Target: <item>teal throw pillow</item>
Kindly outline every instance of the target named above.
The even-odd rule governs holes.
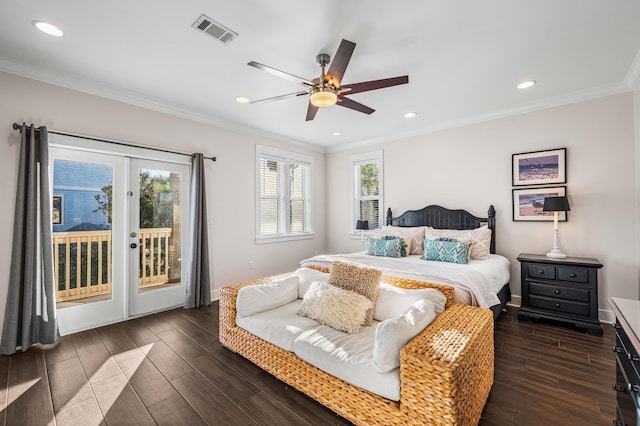
[[[469,253],[472,243],[473,242],[462,241],[452,238],[444,238],[429,239],[423,239],[424,253],[420,259],[427,260],[440,261],[453,263],[466,264],[468,263]]]
[[[407,245],[402,237],[392,236],[384,236],[379,238],[369,238],[369,243],[368,254],[370,255],[390,257],[407,257]]]

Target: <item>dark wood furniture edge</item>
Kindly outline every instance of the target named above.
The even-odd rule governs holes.
[[[625,329],[627,336],[637,352],[640,353],[640,340],[638,340],[631,326],[627,321],[625,317],[620,310],[613,299],[614,298],[609,298],[608,301],[609,306],[611,307],[613,311],[617,321],[619,321],[620,325]]]

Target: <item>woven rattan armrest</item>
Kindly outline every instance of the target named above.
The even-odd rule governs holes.
[[[493,382],[494,372],[494,347],[493,316],[491,310],[455,303],[441,314],[427,327],[401,350],[401,411],[406,412],[420,412],[425,400],[429,401],[432,410],[450,418],[452,424],[472,424],[478,420]],[[476,414],[469,417],[470,412]]]

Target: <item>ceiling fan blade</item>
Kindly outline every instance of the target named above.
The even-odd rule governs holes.
[[[356,44],[350,41],[343,39],[340,44],[338,49],[330,65],[325,81],[332,77],[338,80],[333,82],[333,85],[337,87],[339,86],[352,55],[355,48]]]
[[[295,82],[299,83],[306,86],[311,87],[314,85],[311,81],[294,75],[289,73],[284,72],[269,66],[255,62],[256,61],[250,61],[247,65],[251,66],[279,77]]]
[[[309,102],[305,121],[310,121],[314,119],[317,112],[319,108],[315,106]]]
[[[336,105],[355,110],[367,114],[372,114],[375,110],[367,106],[357,102],[344,96],[340,96]]]
[[[278,96],[252,101],[249,102],[251,103],[266,102],[280,100],[310,94],[306,91],[301,91],[303,92],[297,92]]]
[[[348,95],[394,86],[403,84],[407,84],[409,80],[408,76],[404,76],[396,77],[377,80],[345,85],[340,87],[340,91]]]

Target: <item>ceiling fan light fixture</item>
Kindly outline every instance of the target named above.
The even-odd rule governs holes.
[[[313,106],[320,107],[328,107],[336,104],[338,99],[337,92],[330,88],[321,87],[317,87],[310,90],[310,101]]]

